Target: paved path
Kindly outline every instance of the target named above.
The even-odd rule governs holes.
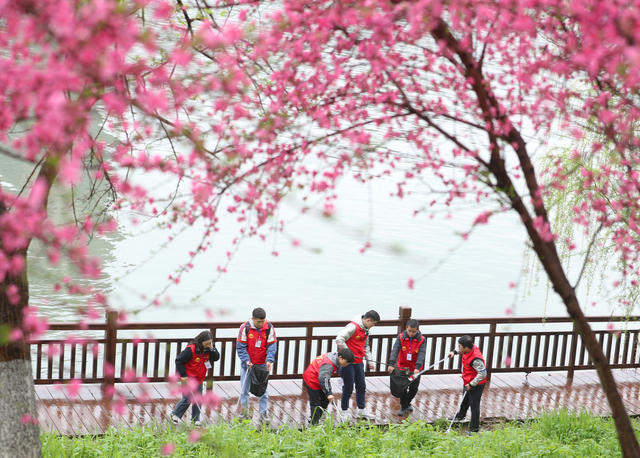
[[[116,384],[120,400],[113,402],[103,399],[99,385],[82,385],[76,398],[72,398],[58,385],[37,385],[36,390],[39,422],[43,430],[69,435],[100,434],[111,426],[122,428],[166,420],[167,416],[179,398],[166,383],[133,384]],[[493,374],[490,386],[485,390],[482,401],[482,418],[522,419],[534,417],[544,411],[565,407],[571,410],[585,410],[598,415],[609,415],[610,411],[595,371],[576,371],[572,385],[566,385],[566,372],[519,373]],[[430,422],[453,414],[461,399],[461,381],[458,375],[422,376],[420,390],[413,404],[415,408],[409,420],[423,419]],[[300,380],[273,380],[269,385],[271,417],[274,428],[286,424],[295,427],[305,426],[308,416],[308,400]],[[396,423],[402,420],[393,414],[399,407],[399,401],[389,394],[388,377],[369,377],[367,381],[367,404],[382,423]],[[204,407],[204,423],[229,419],[235,417],[240,386],[239,382],[215,382],[213,390],[222,400],[217,408]],[[621,369],[613,371],[629,415],[640,415],[640,372],[636,369]],[[252,397],[251,406],[257,411],[257,399]],[[336,388],[340,380],[333,378]]]

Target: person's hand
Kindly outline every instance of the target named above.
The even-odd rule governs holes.
[[[330,401],[332,401],[336,398],[335,397],[334,395],[330,395],[326,398]]]
[[[375,367],[374,363],[369,363],[369,370],[372,371],[376,368]]]
[[[417,374],[421,371],[419,369],[415,369],[414,372],[414,374]]]
[[[247,368],[248,367],[252,367],[253,365],[250,361],[246,363]]]
[[[392,373],[394,371],[394,367],[392,366],[388,366],[388,369],[387,369],[389,373]]]
[[[268,371],[271,371],[273,363],[271,362],[267,362],[266,365]]]
[[[468,383],[467,385],[464,386],[465,391],[468,391],[466,392],[470,391],[471,387]]]
[[[448,355],[449,358],[453,358],[454,355],[455,357],[455,352],[453,351],[451,351]]]

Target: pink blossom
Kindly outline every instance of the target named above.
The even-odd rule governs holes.
[[[78,397],[79,391],[82,384],[82,381],[78,379],[72,379],[66,384],[68,396],[72,399],[74,399]]]
[[[199,441],[201,437],[201,432],[195,429],[189,433],[188,439],[190,443],[195,443]]]
[[[473,225],[482,224],[487,224],[492,213],[491,211],[485,211],[478,215],[475,219],[473,223]]]
[[[23,414],[21,418],[21,422],[24,426],[25,425],[30,423],[34,425],[38,425],[39,422],[37,418],[29,414]]]
[[[413,290],[414,288],[414,280],[413,278],[409,278],[408,281],[408,285],[407,285],[409,289]]]
[[[172,455],[175,451],[176,448],[174,443],[166,443],[162,446],[161,450],[161,454],[164,455]]]

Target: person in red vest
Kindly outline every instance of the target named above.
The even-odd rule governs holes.
[[[477,346],[473,342],[473,338],[467,335],[458,338],[458,351],[453,351],[449,353],[449,357],[453,357],[456,353],[461,355],[462,369],[462,376],[465,394],[459,410],[453,420],[459,422],[464,421],[468,408],[471,407],[471,419],[469,427],[469,431],[473,433],[479,431],[480,409],[481,398],[487,381],[487,372],[484,358]]]
[[[240,419],[249,419],[248,405],[249,401],[249,392],[251,384],[249,370],[255,366],[263,366],[270,372],[274,363],[277,350],[277,340],[273,325],[266,320],[266,313],[264,309],[258,307],[253,310],[251,319],[240,327],[236,344],[237,354],[241,362],[241,385],[240,404],[242,409]],[[264,423],[268,422],[268,393],[266,389],[259,399],[260,420]]]
[[[341,402],[341,411],[340,421],[345,422],[350,420],[349,405],[354,385],[356,389],[356,402],[358,409],[358,417],[371,420],[376,418],[365,407],[365,400],[366,386],[363,359],[368,361],[369,369],[373,370],[374,366],[370,351],[368,335],[372,327],[380,321],[380,315],[374,310],[370,310],[363,315],[355,318],[340,331],[336,339],[337,349],[349,348],[354,353],[354,363],[342,369],[343,388]]]
[[[409,375],[420,372],[424,365],[426,349],[425,339],[419,330],[419,324],[417,320],[413,319],[408,319],[406,326],[406,330],[399,334],[395,342],[390,355],[388,370],[390,374],[396,370],[403,375]],[[403,416],[413,411],[411,403],[417,393],[420,381],[420,375],[410,383],[400,396],[401,408],[395,413],[399,416]]]
[[[329,402],[335,398],[332,393],[330,380],[331,376],[337,375],[339,366],[343,368],[354,362],[354,356],[352,351],[347,348],[343,348],[336,352],[326,353],[315,358],[304,371],[303,376],[304,385],[308,393],[311,415],[309,423],[313,425],[318,423],[328,406]]]
[[[192,398],[197,390],[198,394],[202,394],[203,384],[207,373],[211,366],[211,362],[219,360],[220,356],[218,352],[214,347],[212,333],[209,331],[203,331],[196,336],[177,357],[175,361],[177,371],[182,379],[183,389],[183,396],[172,412],[171,417],[173,423],[177,425],[192,402]],[[192,421],[196,426],[200,426],[200,408],[198,403],[194,402],[192,406]]]

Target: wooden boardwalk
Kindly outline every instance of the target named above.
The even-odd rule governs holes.
[[[99,385],[91,384],[83,385],[74,399],[59,385],[36,385],[36,391],[39,422],[43,431],[69,435],[101,434],[111,426],[123,428],[165,421],[179,397],[171,391],[168,383],[127,384],[116,384],[116,389],[121,396],[120,401],[110,401],[103,399]],[[565,372],[509,373],[493,373],[490,386],[485,390],[482,401],[482,419],[524,419],[534,417],[544,411],[564,407],[570,410],[586,410],[597,415],[609,415],[610,411],[594,370],[576,371],[572,385],[567,386]],[[409,419],[431,421],[453,415],[461,399],[461,383],[459,375],[431,375],[422,377],[420,390],[413,404],[415,408]],[[269,385],[271,425],[277,427],[284,425],[299,427],[306,425],[309,414],[308,401],[300,380],[272,380]],[[367,377],[367,405],[382,423],[396,423],[403,420],[393,414],[399,407],[399,401],[389,394],[388,377]],[[221,398],[218,408],[204,407],[202,419],[205,424],[235,418],[240,386],[238,381],[215,382],[213,390]],[[616,369],[614,374],[629,415],[640,415],[640,372],[636,369]],[[257,421],[257,399],[252,396],[250,401]],[[337,391],[340,381],[334,378],[332,382]],[[184,417],[189,419],[190,409]]]

